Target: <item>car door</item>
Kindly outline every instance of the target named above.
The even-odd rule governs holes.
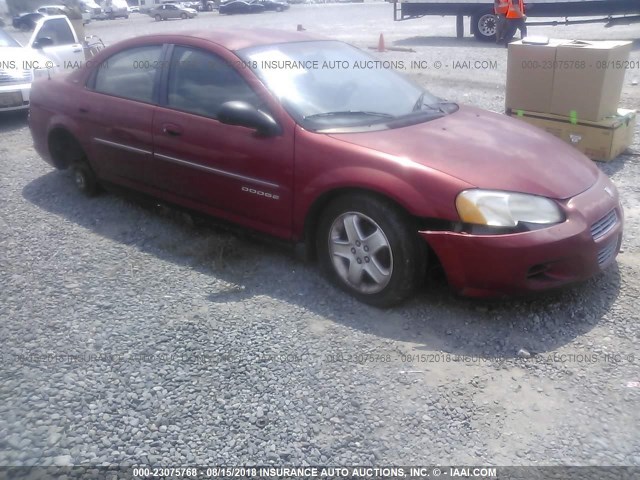
[[[162,58],[163,46],[158,44],[127,48],[114,54],[97,67],[87,84],[86,88],[77,100],[79,122],[90,137],[90,159],[100,178],[135,188],[143,188],[150,183],[149,169],[151,164],[153,143],[151,132],[156,101],[160,59]]]
[[[167,4],[168,5],[164,5],[164,7],[166,11],[166,17],[164,18],[173,19],[180,17],[180,13],[175,5]]]
[[[154,184],[160,189],[195,206],[204,207],[216,215],[285,237],[290,234],[291,223],[293,158],[293,133],[276,136],[261,136],[249,128],[224,124],[215,119],[221,104],[230,101],[245,101],[266,112],[264,91],[258,94],[232,65],[217,54],[190,46],[174,46],[165,80],[166,89],[160,98],[160,105],[154,117],[154,155],[153,166]]]
[[[84,62],[85,58],[83,47],[67,17],[59,15],[44,17],[37,23],[28,45],[29,47],[38,49],[44,55],[52,60],[61,69],[71,69],[76,67]],[[41,39],[47,39],[46,43]]]

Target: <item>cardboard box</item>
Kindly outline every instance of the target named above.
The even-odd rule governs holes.
[[[625,151],[627,147],[633,143],[633,137],[636,120],[636,111],[620,109],[615,116],[609,117],[598,122],[582,121],[576,121],[568,117],[534,112],[508,110],[507,114],[540,128],[572,145],[593,160],[604,161],[612,160]]]
[[[574,110],[578,119],[597,121],[617,114],[625,73],[625,66],[631,50],[631,41],[599,41],[597,42],[575,42],[560,45],[557,49],[554,79],[550,113],[567,116]]]
[[[616,114],[620,98],[625,72],[625,63],[628,59],[631,48],[631,41],[580,41],[549,39],[548,44],[526,44],[521,41],[510,43],[508,55],[506,108],[516,110],[522,110],[568,116],[574,112],[579,120],[596,121]]]
[[[508,47],[507,81],[506,86],[506,108],[509,109],[542,112],[549,112],[551,105],[551,96],[553,88],[554,71],[553,67],[555,60],[557,47],[568,40],[548,39],[548,44],[524,44],[520,41],[510,43]]]

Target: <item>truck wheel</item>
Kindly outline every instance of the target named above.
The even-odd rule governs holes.
[[[497,23],[497,19],[492,10],[486,10],[472,16],[471,27],[474,35],[477,40],[484,41],[494,41],[495,39]]]

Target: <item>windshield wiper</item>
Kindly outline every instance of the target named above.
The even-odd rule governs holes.
[[[304,117],[305,120],[316,118],[336,116],[344,116],[348,115],[359,116],[373,116],[385,118],[395,118],[393,115],[385,113],[368,111],[353,111],[339,111],[327,112],[310,115]]]
[[[425,92],[423,92],[418,98],[412,110],[413,112],[422,111],[424,106],[429,110],[433,111],[447,114],[455,112],[459,107],[456,103],[441,99],[436,99],[436,103],[428,104],[424,103]]]
[[[444,102],[439,102],[435,105],[423,103],[426,92],[423,92],[419,97],[414,105],[412,112],[421,111],[425,106],[430,110],[443,113],[447,113],[438,105]]]

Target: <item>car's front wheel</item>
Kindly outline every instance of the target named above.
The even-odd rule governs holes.
[[[187,20],[188,16],[186,13],[182,13],[181,15],[181,19],[185,20],[186,18]]]
[[[354,194],[340,197],[330,203],[321,216],[317,233],[316,244],[321,269],[335,283],[365,303],[383,308],[397,304],[412,294],[425,276],[426,262],[426,248],[417,235],[417,228],[409,215],[390,202],[368,194]]]

